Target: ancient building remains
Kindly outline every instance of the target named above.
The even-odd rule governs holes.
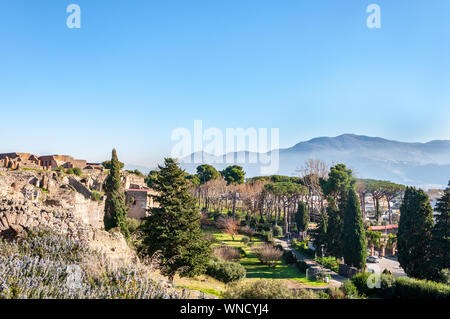
[[[96,170],[103,171],[104,167],[98,163],[89,163],[85,160],[76,159],[71,156],[65,155],[48,155],[39,157],[35,155],[27,153],[4,153],[0,155],[0,167],[15,169],[26,168],[52,170],[61,167],[66,169],[71,168],[77,168],[85,170]]]
[[[157,207],[153,200],[152,195],[156,195],[156,192],[150,189],[146,188],[147,189],[127,189],[125,193],[126,193],[126,199],[129,209],[128,213],[128,217],[138,219],[142,219],[148,215],[148,210],[153,207]]]

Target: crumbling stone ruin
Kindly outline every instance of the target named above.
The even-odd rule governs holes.
[[[35,155],[27,153],[19,153],[6,153],[0,154],[0,167],[15,169],[26,168],[37,169],[52,170],[59,167],[66,168],[77,168],[85,170],[96,170],[103,171],[103,166],[98,163],[89,163],[85,160],[74,159],[72,156],[64,155],[48,155],[39,157]]]
[[[28,171],[0,168],[0,237],[10,239],[22,236],[28,232],[39,229],[45,229],[64,234],[75,239],[88,243],[89,247],[103,254],[113,262],[124,263],[136,262],[137,258],[135,252],[130,248],[121,233],[115,232],[111,233],[104,231],[103,217],[104,213],[104,200],[97,201],[92,198],[92,191],[96,190],[100,191],[106,175],[100,174],[81,177],[62,175],[49,171]]]
[[[123,181],[125,189],[126,199],[127,204],[129,208],[128,217],[140,220],[148,215],[149,209],[158,205],[154,201],[152,195],[156,195],[155,191],[147,187],[143,177],[132,174],[124,175]]]
[[[101,228],[103,224],[104,204],[102,200],[96,200],[93,196],[93,191],[101,192],[101,186],[106,175],[104,174],[90,175],[87,177],[80,177],[58,173],[54,171],[45,171],[15,170],[0,168],[0,200],[7,200],[16,203],[21,203],[25,207],[29,204],[37,205],[46,209],[51,209],[55,208],[70,212],[75,217],[85,223],[97,228]]]

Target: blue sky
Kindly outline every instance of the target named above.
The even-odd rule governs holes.
[[[203,120],[204,127],[233,128],[279,128],[281,148],[318,136],[335,136],[346,132],[406,141],[424,141],[450,138],[450,0],[415,1],[295,0],[144,0],[140,1],[60,0],[27,1],[17,0],[0,0],[0,152],[19,151],[38,153],[64,153],[94,161],[103,160],[110,156],[111,147],[116,147],[122,160],[134,164],[152,166],[171,153],[171,131],[179,126],[193,129],[193,120]],[[68,29],[66,8],[71,2],[81,6],[81,29]],[[368,29],[366,8],[373,2],[381,7],[381,29]]]

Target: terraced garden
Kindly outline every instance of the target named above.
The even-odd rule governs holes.
[[[305,273],[300,272],[295,264],[288,265],[282,260],[278,261],[275,267],[270,267],[261,263],[254,252],[254,248],[264,243],[259,238],[254,237],[251,242],[247,245],[241,241],[243,235],[236,235],[234,241],[230,235],[222,233],[215,229],[209,229],[204,232],[213,235],[216,241],[213,245],[214,248],[224,246],[234,247],[243,250],[246,256],[242,257],[238,262],[245,267],[247,273],[245,281],[250,281],[260,279],[268,279],[281,280],[285,281],[288,286],[292,288],[323,287],[327,285],[326,283],[308,280]],[[175,278],[175,283],[180,287],[184,287],[202,292],[206,294],[213,295],[220,297],[222,291],[225,289],[226,285],[206,275],[203,275],[193,279],[187,278]]]

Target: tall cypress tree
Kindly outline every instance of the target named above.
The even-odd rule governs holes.
[[[175,160],[166,157],[164,166],[160,166],[152,181],[153,189],[158,193],[152,197],[159,206],[150,209],[150,214],[144,220],[142,227],[144,235],[143,246],[143,252],[150,255],[158,251],[162,254],[161,263],[162,271],[172,281],[177,271],[182,276],[194,276],[205,272],[207,263],[210,257],[211,249],[209,244],[203,237],[200,227],[200,215],[195,205],[196,200],[189,192],[189,184],[185,177],[185,173],[177,164]]]
[[[328,255],[327,247],[328,248],[327,230],[328,226],[328,217],[327,213],[325,209],[323,209],[320,219],[318,223],[318,226],[314,231],[312,235],[314,243],[314,245],[316,249],[320,249],[323,244],[324,248]]]
[[[432,243],[431,247],[432,255],[431,262],[433,270],[433,276],[436,280],[441,269],[450,268],[450,180],[447,188],[446,188],[442,197],[438,201],[435,209],[439,214],[436,219],[436,223],[432,232]]]
[[[397,239],[398,259],[401,266],[409,276],[422,279],[428,277],[430,272],[430,259],[431,255],[430,246],[432,237],[431,233],[433,226],[433,212],[427,196],[425,192],[412,187],[407,187],[405,191],[403,202],[400,208],[400,218]]]
[[[295,215],[295,220],[297,227],[299,231],[303,232],[307,231],[310,218],[309,217],[309,213],[307,207],[304,202],[300,201],[298,205],[298,209]]]
[[[130,233],[128,228],[127,217],[128,208],[125,202],[125,195],[121,187],[121,164],[118,159],[117,154],[115,149],[113,149],[112,154],[110,170],[108,177],[106,178],[104,187],[106,195],[104,221],[105,229],[108,230],[112,228],[118,227],[125,237],[129,237]]]
[[[344,260],[347,265],[353,266],[361,269],[365,266],[367,252],[366,249],[366,242],[364,226],[359,200],[356,193],[356,191],[353,187],[348,191],[347,202],[344,211],[344,217],[343,252]]]
[[[328,222],[327,226],[327,252],[331,255],[337,258],[341,258],[343,255],[343,218],[340,211],[337,207],[334,198],[330,196],[327,199],[328,204],[327,209]]]

